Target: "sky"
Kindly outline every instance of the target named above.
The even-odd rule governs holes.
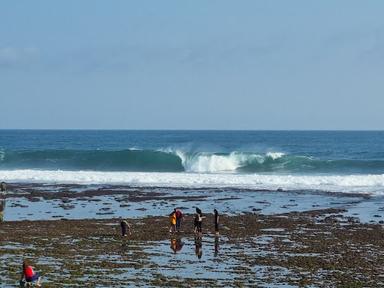
[[[113,0],[20,1],[2,0],[0,6],[0,129],[171,129],[322,130],[384,130],[384,1],[319,0],[231,0],[161,0]]]

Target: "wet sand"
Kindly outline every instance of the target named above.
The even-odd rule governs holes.
[[[219,189],[205,188],[191,189],[156,187],[140,188],[128,186],[110,185],[71,185],[65,184],[11,183],[6,194],[5,222],[0,224],[0,287],[13,287],[18,283],[21,261],[28,257],[43,275],[43,287],[122,287],[126,286],[149,287],[308,287],[384,287],[384,264],[383,198],[362,194],[330,193],[318,191],[282,191]],[[168,233],[168,213],[178,206],[187,214],[181,233],[173,234]],[[194,206],[201,207],[205,216],[202,237],[195,237],[192,226]],[[120,236],[119,216],[127,217],[133,228],[133,235],[124,238]],[[213,229],[213,215],[206,212],[218,208],[220,214],[221,230],[219,238],[214,236]]]
[[[351,193],[331,193],[320,191],[249,190],[229,188],[201,188],[197,189],[156,187],[139,187],[112,185],[40,184],[36,183],[12,184],[6,195],[7,206],[4,219],[8,221],[23,220],[55,220],[64,218],[69,219],[87,219],[91,218],[106,219],[118,217],[137,218],[168,215],[176,207],[181,207],[185,213],[194,213],[195,206],[201,208],[204,212],[211,211],[215,208],[224,214],[235,215],[252,212],[266,215],[270,215],[293,212],[303,212],[315,209],[346,209],[345,216],[359,217],[361,221],[368,223],[379,223],[383,221],[384,203],[384,197],[375,197],[367,194]]]
[[[201,240],[192,233],[192,215],[187,215],[181,233],[169,234],[167,217],[148,217],[140,219],[128,219],[133,228],[133,234],[129,237],[120,237],[118,219],[99,219],[39,221],[11,221],[0,224],[0,280],[3,287],[13,286],[17,284],[22,258],[26,257],[32,260],[36,267],[43,275],[43,287],[59,287],[67,285],[76,287],[121,287],[125,286],[204,287],[230,286],[235,287],[307,287],[384,287],[384,230],[381,224],[362,224],[355,218],[343,216],[344,209],[323,209],[303,212],[294,212],[275,215],[259,215],[252,213],[234,216],[222,215],[220,237],[215,237],[213,233],[213,216],[206,214]]]

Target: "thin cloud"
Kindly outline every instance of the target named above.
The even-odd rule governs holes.
[[[369,63],[375,64],[382,65],[384,61],[384,29],[378,29],[371,33],[369,44],[370,43],[369,47],[363,50],[360,54],[360,58],[365,61]]]
[[[6,69],[7,68],[14,68],[29,64],[36,60],[36,59],[38,55],[38,49],[29,47],[24,48],[12,47],[1,47],[0,45],[0,68]]]

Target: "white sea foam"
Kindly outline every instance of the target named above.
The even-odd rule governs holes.
[[[284,154],[286,153],[278,152],[269,152],[265,155],[268,157],[272,158],[274,160],[278,159],[286,155]]]
[[[193,188],[202,187],[226,187],[256,189],[276,189],[280,188],[288,190],[299,189],[312,189],[337,192],[352,192],[371,193],[379,195],[384,195],[384,174],[380,175],[361,175],[329,176],[321,175],[317,176],[295,175],[266,175],[248,174],[176,173],[159,173],[117,172],[81,171],[15,170],[10,171],[0,171],[0,180],[10,182],[64,183],[91,184],[123,184],[139,186],[187,187]]]
[[[189,172],[201,172],[199,173],[210,172],[235,171],[240,165],[239,161],[230,155],[224,155],[204,154],[200,154],[189,156],[186,155],[181,152],[177,152],[177,154],[182,160],[182,164],[185,170]]]
[[[259,154],[255,153],[234,151],[228,154],[224,154],[205,152],[187,152],[180,149],[167,148],[158,150],[161,152],[173,154],[179,157],[186,172],[207,173],[234,172],[240,168],[244,167],[253,163],[257,163],[262,164],[268,158],[275,160],[287,155],[281,152],[268,152],[265,154]]]
[[[206,173],[229,172],[233,172],[242,167],[254,162],[262,163],[266,159],[262,155],[246,153],[238,152],[233,152],[229,154],[218,154],[204,153],[188,154],[179,150],[173,151],[181,160],[183,166],[186,172]]]

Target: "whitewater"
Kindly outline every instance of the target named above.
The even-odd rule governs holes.
[[[54,183],[130,185],[140,187],[153,186],[166,187],[195,188],[211,187],[216,188],[230,187],[242,189],[291,190],[316,190],[334,192],[370,193],[374,195],[384,195],[384,131],[165,131],[140,131],[118,130],[114,131],[92,130],[0,130],[0,180],[12,183]]]
[[[2,181],[13,182],[67,184],[116,184],[129,185],[137,187],[154,187],[213,188],[236,188],[258,190],[317,190],[329,192],[364,193],[369,193],[375,195],[384,195],[384,174],[378,175],[275,175],[216,173],[170,173],[164,172],[160,173],[154,172],[111,172],[91,171],[31,170],[22,170],[0,171],[0,178]]]

